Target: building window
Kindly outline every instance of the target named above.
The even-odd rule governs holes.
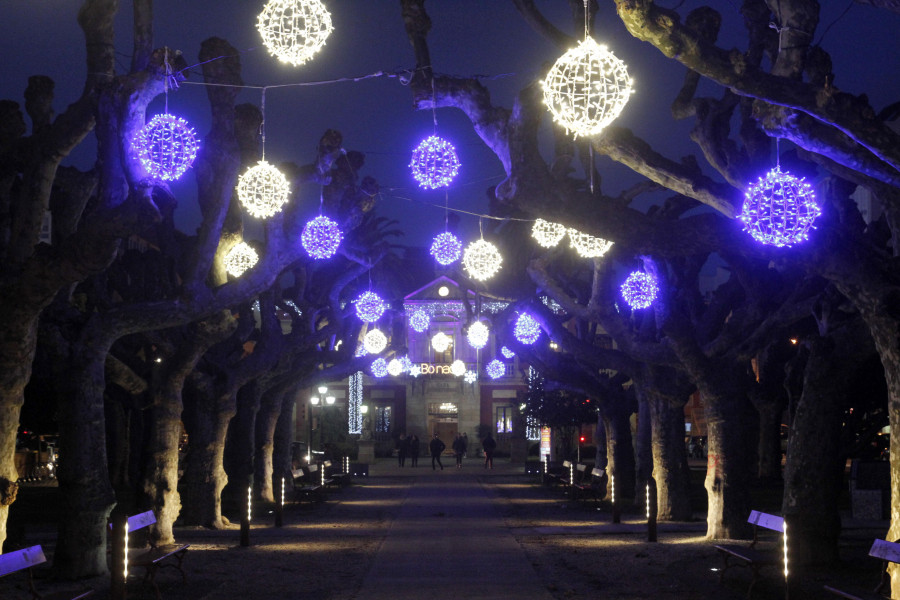
[[[511,406],[496,407],[496,416],[495,420],[496,426],[496,430],[498,434],[505,433],[512,433],[513,427],[513,410]]]
[[[375,407],[374,430],[377,433],[390,433],[391,415],[391,406],[385,406],[383,407]]]

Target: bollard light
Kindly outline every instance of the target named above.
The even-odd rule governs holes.
[[[787,585],[788,571],[788,543],[787,526],[787,522],[783,520],[783,548],[784,572],[785,582]]]
[[[284,506],[285,500],[285,479],[283,476],[281,479],[281,497],[280,502],[281,506]]]
[[[611,498],[611,502],[614,507],[615,505],[615,477],[611,473],[610,478]]]
[[[647,483],[645,491],[646,513],[646,517],[649,522],[650,516],[650,485]]]
[[[124,581],[127,581],[128,575],[128,562],[129,524],[126,518],[124,526],[124,564],[123,571]]]
[[[252,504],[252,486],[248,486],[247,514],[247,518],[248,524],[251,520]]]

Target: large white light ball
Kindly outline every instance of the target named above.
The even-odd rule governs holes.
[[[488,279],[497,273],[501,267],[502,263],[502,256],[498,250],[493,244],[482,239],[479,239],[468,246],[464,253],[463,260],[463,264],[466,270],[472,278],[480,281]]]
[[[258,261],[258,255],[254,249],[242,241],[233,246],[224,259],[224,267],[229,274],[235,277],[239,277],[245,272],[254,266]]]
[[[458,359],[451,364],[450,370],[453,375],[459,377],[464,375],[467,371],[465,363],[462,360]]]
[[[258,164],[250,168],[240,177],[237,187],[238,199],[250,215],[257,218],[268,218],[279,212],[288,200],[290,193],[290,186],[286,177],[275,167],[261,159]]]
[[[388,362],[387,367],[388,374],[394,377],[399,376],[403,371],[403,365],[399,359],[395,358]]]
[[[368,354],[377,354],[383,351],[387,345],[387,338],[379,329],[373,329],[366,334],[363,341],[364,348]]]
[[[443,332],[439,332],[433,336],[431,342],[433,348],[436,352],[441,353],[445,352],[449,347],[452,341],[452,339]]]
[[[558,59],[543,81],[544,102],[548,107],[554,120],[577,137],[597,135],[621,113],[632,92],[632,81],[627,72],[626,65],[604,47],[588,37],[575,48],[571,49]]]
[[[468,344],[477,350],[485,347],[489,340],[489,336],[490,332],[488,327],[481,321],[474,321],[469,327],[467,335]]]
[[[333,29],[331,15],[320,0],[269,0],[258,17],[257,27],[262,37],[264,44],[271,54],[281,61],[295,66],[299,66],[311,59],[313,55],[321,49]]]

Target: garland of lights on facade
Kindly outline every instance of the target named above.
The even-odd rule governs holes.
[[[363,373],[360,371],[351,374],[348,381],[348,431],[351,434],[358,434],[362,433],[362,414],[360,409],[363,399]]]

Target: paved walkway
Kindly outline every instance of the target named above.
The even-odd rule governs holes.
[[[458,471],[451,458],[443,461],[446,469],[435,471],[421,460],[418,468],[400,468],[384,462],[374,465],[372,475],[401,475],[410,477],[404,501],[363,583],[358,600],[398,600],[421,597],[468,600],[511,598],[519,600],[551,600],[551,596],[537,576],[520,547],[504,524],[502,516],[487,492],[479,483],[478,477],[509,471],[509,464],[496,465],[494,470],[485,470],[473,459]]]

